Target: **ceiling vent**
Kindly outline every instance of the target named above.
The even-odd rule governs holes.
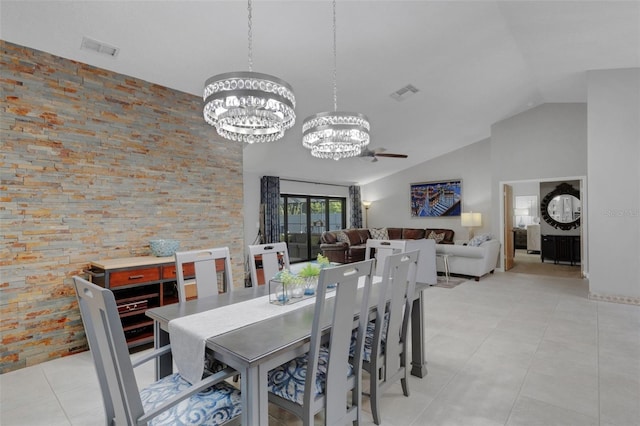
[[[410,84],[409,84],[404,87],[391,94],[390,96],[398,102],[403,101],[412,96],[419,91],[416,87]]]
[[[114,47],[87,37],[83,37],[81,47],[82,50],[88,50],[96,52],[100,54],[112,57],[118,56],[119,48]]]

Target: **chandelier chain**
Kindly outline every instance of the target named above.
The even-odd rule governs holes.
[[[247,0],[248,24],[248,63],[249,71],[221,73],[206,80],[203,95],[203,115],[206,122],[215,127],[218,134],[226,139],[250,144],[275,141],[282,138],[287,130],[295,125],[295,96],[290,85],[279,78],[266,74],[253,72],[252,27],[252,0]]]
[[[333,84],[334,106],[334,111],[337,111],[337,43],[336,38],[337,40],[336,32],[337,34],[336,17],[336,0],[333,0],[333,60],[334,64],[333,73]]]
[[[333,0],[333,81],[334,111],[317,113],[306,118],[303,124],[303,146],[311,150],[311,155],[318,158],[338,160],[342,158],[354,157],[360,155],[363,148],[370,143],[370,125],[367,117],[363,114],[347,112],[338,112],[337,89],[337,1]]]
[[[248,0],[248,63],[249,71],[252,71],[253,60],[252,49],[252,1]]]

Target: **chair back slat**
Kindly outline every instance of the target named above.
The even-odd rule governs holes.
[[[233,286],[230,256],[230,252],[228,247],[221,247],[208,249],[179,252],[175,252],[176,274],[179,301],[184,303],[187,299],[186,292],[186,286],[190,285],[185,278],[184,265],[190,263],[194,263],[195,279],[195,284],[198,298],[214,296],[220,293],[220,286],[218,282],[218,271],[216,264],[218,260],[224,260],[223,282],[222,291],[227,292],[232,290]]]
[[[419,251],[413,251],[389,256],[386,260],[380,290],[380,298],[378,302],[377,324],[384,324],[385,309],[389,317],[386,333],[387,339],[385,346],[385,364],[384,368],[385,374],[393,375],[404,367],[401,356],[403,354],[406,335],[406,329],[411,313],[413,294],[415,290],[415,283]],[[382,332],[382,327],[376,327],[374,338],[376,343],[372,351],[372,357],[380,351]]]
[[[375,275],[381,276],[385,265],[385,260],[388,256],[406,251],[406,241],[402,240],[384,240],[368,239],[366,243],[365,255],[365,259],[370,259],[375,253]]]
[[[359,305],[358,341],[359,353],[361,353],[364,343],[364,337],[368,316],[373,260],[359,262],[321,270],[318,285],[311,337],[307,378],[316,377],[318,370],[318,356],[322,340],[323,328],[329,315],[331,330],[329,341],[329,359],[326,378],[325,405],[325,424],[345,424],[350,421],[359,420],[361,407],[361,375],[362,359],[358,356],[352,361],[353,369],[353,377],[346,377],[349,361],[349,349],[353,327],[354,307]],[[310,406],[314,393],[315,380],[305,380],[305,405]],[[347,409],[345,400],[348,390],[355,386],[352,408]],[[326,300],[328,285],[336,284],[336,296]],[[363,281],[362,298],[358,300],[358,285]]]
[[[144,414],[144,410],[141,400],[116,303],[113,293],[109,290],[96,285],[76,276],[73,280],[84,326],[91,353],[94,360],[103,398],[108,424],[135,424],[137,418]]]
[[[260,256],[262,264],[262,268],[264,276],[264,284],[268,284],[268,281],[282,269],[290,269],[290,263],[287,244],[283,242],[266,244],[256,245],[249,245],[249,262],[252,286],[256,287],[260,284],[257,273],[256,258]]]

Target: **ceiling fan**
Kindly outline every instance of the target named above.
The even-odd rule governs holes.
[[[387,153],[385,148],[379,148],[371,150],[367,148],[364,148],[359,156],[360,157],[368,159],[372,162],[378,162],[378,157],[397,158],[406,158],[409,157],[405,154]]]

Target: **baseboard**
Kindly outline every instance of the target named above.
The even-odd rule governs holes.
[[[640,297],[619,296],[615,295],[606,295],[589,292],[589,299],[593,300],[602,301],[625,304],[636,305],[640,306]]]

